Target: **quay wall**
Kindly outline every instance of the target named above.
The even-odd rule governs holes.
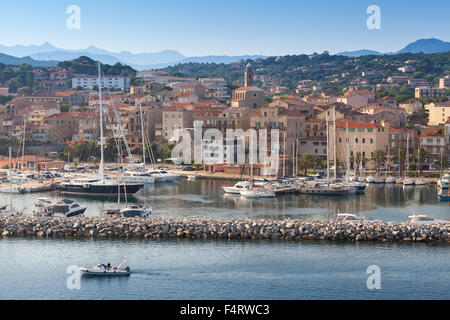
[[[0,238],[16,237],[43,238],[130,239],[215,239],[248,240],[304,241],[311,240],[346,241],[371,241],[392,242],[396,241],[411,242],[441,242],[450,243],[450,223],[434,224],[417,224],[369,221],[363,222],[340,222],[318,221],[284,220],[246,220],[228,219],[224,220],[206,219],[141,219],[113,217],[44,218],[31,216],[13,217],[2,216],[0,220]]]

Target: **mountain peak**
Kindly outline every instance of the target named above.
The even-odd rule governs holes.
[[[445,52],[450,50],[450,42],[445,42],[439,39],[433,38],[426,39],[420,39],[407,45],[407,46],[396,53],[407,53],[405,52],[414,53],[436,53]]]

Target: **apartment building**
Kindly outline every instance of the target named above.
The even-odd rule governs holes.
[[[130,88],[130,80],[128,77],[118,76],[106,76],[101,78],[101,84],[103,88],[118,89],[126,89]],[[98,77],[94,76],[85,76],[79,77],[72,78],[72,88],[75,89],[80,88],[85,89],[91,89],[95,86],[98,86]]]

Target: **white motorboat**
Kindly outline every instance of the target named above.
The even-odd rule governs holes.
[[[409,223],[420,224],[429,224],[446,223],[450,223],[450,220],[442,220],[431,218],[425,215],[418,215],[414,214],[414,215],[408,217],[409,219]]]
[[[442,189],[447,189],[449,188],[450,178],[450,174],[445,174],[438,180],[437,185]]]
[[[337,216],[336,221],[339,222],[363,222],[368,221],[373,222],[378,221],[371,218],[361,217],[355,214],[347,213],[338,213]]]
[[[375,178],[373,182],[373,183],[377,184],[381,184],[385,183],[385,179],[381,177],[377,177],[379,178]]]
[[[72,200],[68,199],[58,199],[53,205],[49,205],[46,207],[42,207],[45,209],[40,212],[42,216],[55,217],[73,217],[82,216],[88,207],[82,206]],[[39,215],[39,211],[37,212]]]
[[[126,257],[121,264],[120,264],[116,267],[111,266],[110,263],[106,264],[99,264],[96,266],[90,267],[84,266],[80,267],[80,271],[82,275],[97,276],[129,276],[131,272],[130,268],[127,266],[128,267],[123,267],[126,261]]]
[[[366,178],[362,176],[361,176],[357,178],[357,181],[362,183],[366,182]]]
[[[248,181],[238,181],[234,186],[228,187],[222,187],[225,193],[234,194],[241,194],[241,191],[244,190],[248,190],[250,187],[250,182]]]
[[[176,180],[177,176],[176,174],[170,173],[164,170],[158,169],[151,169],[147,172],[149,172],[150,176],[154,177],[156,182],[173,182]]]
[[[154,184],[156,179],[152,176],[146,171],[136,171],[132,170],[134,171],[125,171],[122,176],[121,179],[125,184]]]
[[[415,184],[415,178],[405,178],[402,183],[403,183],[404,186],[410,186]]]
[[[3,206],[5,207],[0,208],[0,216],[7,217],[13,217],[22,216],[24,212],[24,210],[7,209],[7,206]]]
[[[394,183],[396,182],[396,178],[392,176],[388,176],[387,178],[386,176],[385,183],[388,184]]]
[[[372,175],[370,175],[366,177],[366,182],[369,183],[375,183],[376,177]]]
[[[396,184],[403,184],[404,178],[397,178],[395,181]]]
[[[275,192],[268,190],[264,188],[250,188],[252,189],[242,190],[241,189],[240,195],[246,198],[273,198],[276,196]]]
[[[190,175],[188,176],[187,177],[188,182],[189,181],[193,181],[197,180],[197,175]]]
[[[113,210],[108,210],[102,213],[102,215],[107,216],[117,216],[127,218],[149,218],[152,212],[152,209],[150,208],[145,207],[141,204],[133,204],[125,208],[119,210],[111,209]]]
[[[51,198],[43,197],[41,197],[36,200],[34,204],[36,208],[43,208],[48,207],[53,205]]]
[[[425,179],[421,178],[417,178],[415,181],[415,185],[428,185],[428,181]]]

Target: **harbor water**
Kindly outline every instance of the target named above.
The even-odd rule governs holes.
[[[128,200],[132,202],[139,202],[153,208],[153,218],[250,218],[285,219],[290,218],[310,220],[331,220],[336,213],[353,213],[385,221],[407,221],[409,216],[413,214],[424,214],[437,219],[450,219],[450,202],[440,202],[436,185],[420,186],[407,186],[392,184],[383,185],[369,184],[364,195],[339,196],[318,196],[294,194],[282,195],[274,199],[247,199],[238,195],[224,194],[221,187],[233,185],[234,181],[210,180],[187,181],[183,179],[174,183],[160,183],[152,185],[148,185],[137,193],[135,198]],[[117,199],[94,199],[83,197],[73,197],[77,202],[87,207],[86,216],[98,216],[102,210],[110,208],[117,208]],[[35,200],[39,197],[50,197],[57,198],[57,194],[49,192],[18,195],[13,195],[13,206],[17,209],[25,208],[25,214],[32,214]],[[9,204],[9,194],[2,193],[0,197],[0,204]]]
[[[0,239],[0,285],[0,299],[450,299],[450,274],[448,270],[449,245],[418,243],[340,243],[308,241],[304,242],[199,240],[84,240],[62,239]],[[188,181],[183,180],[175,183],[150,186],[136,195],[136,200],[153,207],[153,217],[212,218],[262,218],[281,219],[288,218],[328,220],[337,212],[354,213],[386,221],[406,221],[408,216],[415,213],[441,219],[450,219],[450,203],[438,202],[436,186],[408,187],[393,185],[369,185],[365,194],[342,197],[317,197],[305,195],[287,195],[267,200],[247,200],[237,196],[224,195],[221,188],[234,182],[206,180]],[[133,272],[129,277],[115,278],[81,278],[80,289],[69,289],[66,282],[70,275],[66,273],[68,266],[94,265],[110,262],[117,265],[125,255]],[[88,206],[86,216],[96,216],[104,208],[117,206],[117,198],[108,200],[77,198],[78,203]],[[42,196],[53,197],[52,193],[13,195],[13,205],[19,209],[25,207],[28,214],[32,211],[35,199]],[[367,268],[374,265],[380,268],[381,290],[369,290],[367,286]],[[0,203],[9,203],[9,194],[1,194]]]

